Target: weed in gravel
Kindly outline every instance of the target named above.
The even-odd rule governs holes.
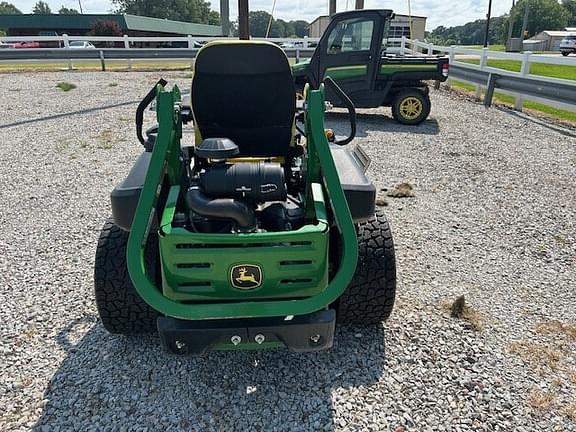
[[[113,133],[111,129],[104,129],[100,134],[97,141],[97,148],[106,150],[110,150],[112,148],[114,137],[113,138]]]
[[[576,403],[572,403],[564,408],[563,412],[570,420],[575,421],[576,421]]]
[[[62,91],[67,92],[71,90],[76,88],[76,85],[71,83],[65,82],[58,82],[56,85],[56,87],[61,89]]]
[[[546,346],[540,343],[536,343],[527,341],[518,341],[511,344],[510,349],[511,352],[517,355],[529,364],[529,366],[539,372],[541,372],[547,369],[555,371],[562,356],[561,352],[552,348]]]
[[[558,320],[551,320],[540,323],[536,329],[537,332],[544,335],[558,335],[567,337],[571,340],[576,341],[576,325],[562,322]]]
[[[541,412],[545,412],[550,410],[552,404],[555,398],[555,397],[552,393],[535,390],[530,393],[528,397],[528,405],[537,411]]]
[[[395,198],[405,198],[414,197],[415,195],[413,186],[409,183],[404,182],[399,184],[392,188],[386,189],[388,188],[383,188],[382,191],[385,191],[387,196]]]
[[[485,316],[470,306],[466,304],[465,296],[463,294],[451,303],[443,303],[444,308],[450,311],[450,317],[460,319],[466,321],[470,328],[476,331],[482,331],[484,328]]]

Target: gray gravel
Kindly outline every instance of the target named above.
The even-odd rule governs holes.
[[[403,127],[389,120],[389,109],[361,111],[357,140],[374,159],[369,172],[380,189],[406,181],[414,186],[415,198],[385,198],[397,246],[399,289],[396,311],[385,326],[370,330],[340,329],[335,349],[327,353],[298,355],[282,351],[262,352],[213,353],[202,358],[174,357],[162,352],[156,337],[130,338],[108,335],[98,321],[92,288],[93,257],[100,227],[110,212],[108,193],[126,173],[140,148],[133,134],[134,103],[158,77],[159,73],[59,73],[1,75],[0,175],[0,430],[176,430],[405,431],[576,430],[576,191],[576,139],[512,113],[485,108],[442,91],[434,93],[431,119],[420,127]],[[447,305],[463,293],[470,307],[467,319],[451,319]],[[343,114],[331,113],[327,121],[341,131],[346,123]],[[66,94],[54,86],[62,80],[78,86]],[[163,74],[187,86],[184,73]]]

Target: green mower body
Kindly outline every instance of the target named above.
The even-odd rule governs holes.
[[[190,107],[183,106],[179,89],[166,90],[162,80],[139,107],[138,134],[146,149],[128,176],[112,193],[113,220],[104,228],[97,251],[95,279],[97,305],[105,327],[116,334],[158,331],[163,344],[170,352],[198,354],[210,349],[247,349],[285,346],[295,351],[315,351],[332,347],[339,302],[358,275],[359,245],[358,236],[362,223],[373,222],[375,188],[364,174],[367,159],[360,149],[352,153],[327,141],[324,125],[324,84],[315,89],[306,88],[305,105],[297,110],[293,89],[280,90],[279,83],[293,82],[289,64],[283,52],[273,44],[241,41],[209,44],[198,53]],[[386,288],[364,299],[365,307],[381,306],[376,322],[387,318],[392,308],[396,280],[391,236],[388,246],[387,267],[373,273],[383,278]],[[143,139],[141,129],[143,108],[155,97],[158,126]],[[234,107],[245,103],[250,87],[258,86],[263,95],[250,98],[256,106],[247,113],[234,115]],[[183,124],[194,123],[194,140],[182,140]],[[247,90],[234,93],[227,86],[244,84]],[[354,132],[354,106],[347,100],[350,113]],[[347,305],[342,305],[343,315],[355,316]],[[337,94],[347,99],[333,82],[328,82]],[[346,193],[340,180],[345,173]],[[350,203],[358,210],[351,212]]]

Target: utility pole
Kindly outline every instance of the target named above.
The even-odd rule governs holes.
[[[520,48],[522,52],[523,50],[523,43],[524,39],[529,15],[529,2],[525,0],[525,8],[522,26],[521,35],[520,40],[521,38]]]
[[[356,0],[356,4],[355,9],[364,9],[364,0]]]
[[[239,39],[244,40],[250,39],[249,16],[249,4],[248,0],[238,0],[238,10],[239,32]]]
[[[229,8],[229,0],[220,0],[220,18],[221,22],[222,34],[224,36],[228,36],[230,35],[230,31]]]
[[[83,14],[83,10],[81,0],[78,0],[80,10],[80,14]]]
[[[336,12],[336,0],[329,0],[329,15],[331,16],[335,14]]]
[[[491,16],[491,12],[492,0],[489,0],[486,25],[484,41],[484,47],[488,47],[489,36],[490,24]]]

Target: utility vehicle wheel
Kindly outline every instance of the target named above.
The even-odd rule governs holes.
[[[563,51],[562,54],[562,56],[568,56],[569,54],[569,52]]]
[[[358,244],[359,254],[357,266],[352,282],[338,301],[337,312],[338,321],[344,324],[367,325],[375,324],[386,320],[392,312],[395,299],[396,285],[396,270],[394,246],[390,227],[383,212],[377,211],[375,215],[368,221],[359,225],[358,230]]]
[[[126,250],[129,233],[121,229],[109,219],[103,226],[96,251],[94,276],[96,304],[99,314],[104,326],[109,332],[117,334],[128,334],[151,333],[156,331],[156,319],[159,314],[144,301],[135,290],[128,273],[126,258]],[[153,275],[155,275],[158,258],[157,240],[150,238],[146,251],[146,262]]]
[[[399,92],[395,97],[392,106],[392,113],[395,120],[403,124],[412,125],[416,125],[422,123],[429,115],[431,107],[431,103],[428,95],[424,92],[418,89],[409,89]]]

